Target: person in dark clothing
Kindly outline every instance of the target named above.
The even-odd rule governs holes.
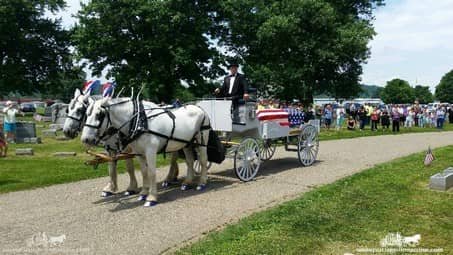
[[[355,125],[356,123],[352,116],[350,116],[347,122],[347,129],[350,130],[355,130]]]
[[[359,124],[359,128],[362,132],[363,131],[367,118],[367,113],[364,107],[362,107],[364,106],[360,107],[357,113],[359,120],[360,126]]]
[[[384,110],[381,115],[381,124],[383,129],[389,129],[390,123],[390,117],[387,110]]]
[[[219,97],[226,97],[231,98],[232,102],[233,114],[233,121],[238,123],[239,119],[239,112],[238,108],[240,99],[248,100],[249,97],[247,83],[245,78],[243,74],[238,73],[238,69],[239,65],[236,63],[231,63],[228,67],[231,75],[226,76],[223,83],[222,87],[215,90],[216,95]]]

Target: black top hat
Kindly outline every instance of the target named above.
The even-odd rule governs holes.
[[[229,68],[227,69],[229,69],[234,66],[237,67],[239,67],[239,64],[236,62],[230,62],[227,67]]]

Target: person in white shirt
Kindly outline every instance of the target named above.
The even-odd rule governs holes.
[[[24,112],[23,114],[19,109],[17,109],[16,105],[11,102],[12,101],[6,101],[6,106],[3,110],[4,114],[4,132],[6,133],[6,137],[7,141],[13,142],[15,141],[16,125],[16,114],[17,114],[21,113],[23,117],[24,116]]]

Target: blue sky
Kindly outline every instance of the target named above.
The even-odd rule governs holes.
[[[453,69],[453,0],[437,0],[433,1],[413,0],[386,0],[386,6],[376,9],[374,25],[377,36],[370,42],[371,54],[367,64],[363,68],[362,83],[385,86],[386,82],[394,78],[406,79],[412,86],[419,84],[430,86],[433,91],[443,75]],[[68,8],[61,14],[64,26],[71,26],[76,21],[70,16],[80,9],[80,1],[85,2],[89,0],[67,0]]]

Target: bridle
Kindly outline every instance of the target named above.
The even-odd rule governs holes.
[[[84,102],[79,102],[78,100],[81,95],[79,95],[75,100],[75,102],[78,102],[82,104],[82,108],[79,110],[84,113],[82,113],[80,118],[78,118],[74,116],[68,114],[66,117],[73,120],[79,122],[77,131],[81,131],[83,125],[81,125],[85,122],[86,118],[86,111],[88,107],[87,106]]]
[[[110,116],[108,109],[109,108],[113,106],[118,105],[132,101],[129,99],[124,101],[105,106],[101,106],[102,110],[99,114],[101,115],[97,118],[99,122],[98,125],[94,125],[86,123],[85,122],[83,126],[95,129],[99,134],[99,131],[101,128],[103,124],[106,117],[107,117],[107,125],[105,131],[100,135],[98,134],[99,137],[98,141],[99,140],[106,140],[114,135],[119,132],[120,129],[118,129],[109,126],[112,124]],[[84,115],[87,116],[87,114]]]

